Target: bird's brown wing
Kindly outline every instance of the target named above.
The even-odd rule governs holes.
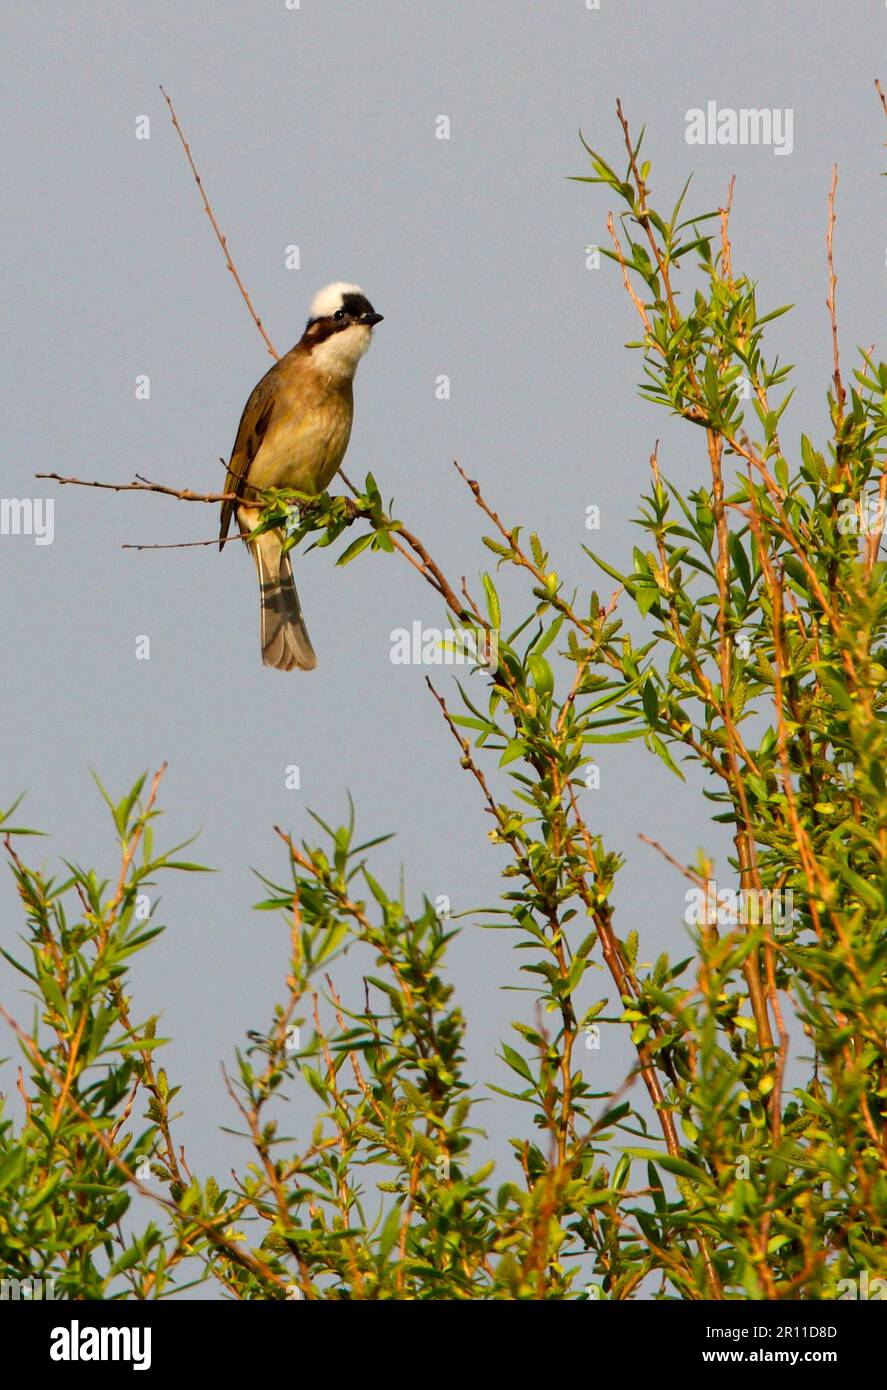
[[[277,363],[256,386],[248,399],[241,418],[226,477],[225,492],[239,497],[243,494],[250,467],[260,447],[274,412],[277,380]],[[221,512],[220,549],[228,533],[235,505],[234,499],[222,502]]]

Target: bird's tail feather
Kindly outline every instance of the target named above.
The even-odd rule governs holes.
[[[281,532],[267,530],[250,543],[257,566],[260,589],[260,637],[263,664],[285,672],[293,669],[310,670],[317,666],[317,660],[304,621],[288,554],[282,550]]]

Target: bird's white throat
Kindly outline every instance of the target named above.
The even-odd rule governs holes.
[[[352,324],[347,328],[333,334],[311,350],[311,358],[317,369],[332,377],[340,379],[353,377],[359,361],[369,348],[371,339],[371,328],[362,324]]]

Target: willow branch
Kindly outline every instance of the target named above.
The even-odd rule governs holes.
[[[132,491],[153,492],[190,502],[207,503],[217,503],[227,501],[241,501],[240,495],[228,493],[200,493],[187,489],[177,489],[149,481],[137,474],[133,483],[115,483],[85,480],[74,477],[65,477],[55,473],[36,473],[35,478],[52,480],[62,485],[74,485],[109,490],[117,492]]]
[[[173,126],[182,145],[191,170],[199,189],[205,210],[226,260],[228,270],[232,275],[249,312],[265,343],[269,353],[275,360],[279,360],[279,356],[250,300],[249,295],[241,279],[228,249],[227,241],[218,224],[207,196],[203,182],[191,153],[190,147],[179,124],[172,101],[161,84],[160,90],[168,106]]]
[[[837,164],[833,168],[832,180],[828,202],[828,223],[826,236],[829,290],[826,302],[830,319],[833,350],[833,376],[835,387],[837,422],[843,419],[846,396],[842,381],[840,366],[835,294],[837,279],[834,268],[833,241],[835,222],[835,200],[838,177]]]

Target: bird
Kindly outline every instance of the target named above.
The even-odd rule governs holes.
[[[257,382],[244,407],[227,469],[225,499],[222,504],[219,546],[224,547],[234,515],[244,538],[255,529],[262,511],[261,492],[269,488],[292,489],[316,496],[326,489],[343,461],[350,439],[353,419],[353,379],[359,362],[369,348],[374,327],[383,320],[358,285],[336,281],[316,293],[302,338]],[[313,669],[318,663],[303,616],[282,529],[271,529],[248,542],[256,564],[260,589],[260,642],[263,665],[283,671]]]

